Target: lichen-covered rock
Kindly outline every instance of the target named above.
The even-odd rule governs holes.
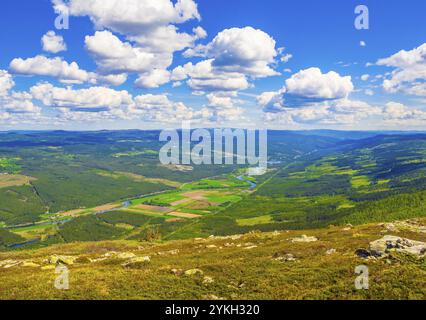
[[[392,223],[388,223],[380,225],[384,227],[385,228],[384,232],[388,231],[389,232],[395,232],[408,231],[418,233],[426,233],[426,226],[421,225],[418,221],[414,219],[415,220],[399,221]]]
[[[214,279],[212,277],[206,276],[205,276],[203,280],[203,285],[207,286],[214,283]]]
[[[131,259],[136,257],[136,254],[129,252],[123,252],[119,253],[115,256],[119,259]]]
[[[177,276],[181,276],[183,274],[183,270],[174,268],[175,269],[171,269],[170,271],[173,275]]]
[[[60,255],[52,255],[48,260],[50,264],[54,265],[58,264],[73,265],[76,259],[79,257]]]
[[[145,256],[141,257],[136,257],[132,258],[128,261],[122,264],[123,267],[132,269],[136,269],[145,267],[151,260],[152,259],[148,256]]]
[[[319,239],[313,236],[302,235],[301,237],[297,238],[295,238],[291,239],[291,242],[295,243],[302,242],[307,243],[311,242],[315,242]]]
[[[330,249],[326,251],[326,254],[329,255],[335,254],[337,251],[337,250],[333,248],[334,249]]]
[[[40,267],[40,265],[35,263],[31,261],[24,261],[21,266],[24,267],[32,268],[36,268]]]
[[[188,276],[202,275],[205,273],[202,270],[198,269],[190,269],[186,271],[185,270],[185,275]]]
[[[174,249],[176,250],[172,250],[163,252],[159,252],[156,254],[160,256],[171,255],[178,255],[180,251],[179,249]]]
[[[23,262],[19,260],[5,260],[0,263],[0,266],[4,268],[5,269],[9,269],[17,266],[21,264]]]
[[[389,236],[389,235],[377,240],[370,243],[370,250],[371,254],[377,257],[384,257],[388,255],[391,251],[410,254],[419,257],[424,257],[426,253],[426,243],[412,240],[395,236]]]
[[[293,262],[297,261],[293,254],[288,253],[284,253],[278,252],[273,255],[273,257],[276,261],[285,262]]]
[[[118,253],[114,251],[109,251],[111,252],[108,252],[102,255],[104,256],[101,257],[108,258],[109,258],[117,256]]]

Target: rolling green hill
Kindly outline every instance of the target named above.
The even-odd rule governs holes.
[[[347,133],[326,131],[312,132],[287,132],[273,131],[269,133],[269,169],[263,176],[247,177],[247,166],[159,166],[157,132],[120,131],[115,132],[28,132],[0,133],[0,263],[1,299],[331,299],[426,299],[426,273],[424,253],[394,252],[383,257],[362,257],[373,242],[385,236],[398,236],[402,243],[425,242],[426,190],[426,134]],[[361,291],[354,289],[354,267],[367,264],[371,273],[370,290]],[[58,263],[66,264],[70,270],[70,290],[62,291],[54,289],[55,268]]]

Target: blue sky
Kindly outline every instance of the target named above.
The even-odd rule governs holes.
[[[4,0],[0,5],[0,38],[3,43],[0,56],[0,130],[25,129],[144,129],[178,127],[184,121],[190,121],[196,126],[266,127],[280,129],[315,129],[319,128],[371,130],[382,129],[426,130],[426,22],[424,18],[426,3],[421,0],[411,0],[409,6],[398,0],[376,1],[301,0],[297,1],[187,0],[52,0]],[[356,6],[365,4],[369,11],[369,30],[357,30],[354,25]],[[69,29],[59,31],[54,24],[59,14],[69,17]]]

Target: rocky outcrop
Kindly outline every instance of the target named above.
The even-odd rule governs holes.
[[[395,236],[387,235],[380,239],[370,242],[369,249],[358,249],[356,252],[357,256],[364,258],[384,258],[389,256],[393,252],[402,253],[412,255],[421,258],[425,257],[426,253],[426,243],[424,242],[412,240]]]
[[[122,264],[123,267],[131,269],[136,269],[144,267],[151,261],[151,258],[148,256],[145,256],[141,257],[134,257]]]
[[[385,231],[393,232],[408,231],[418,233],[426,233],[426,227],[418,223],[418,221],[414,220],[408,220],[406,221],[399,221],[391,223],[382,224],[382,225],[385,229]]]
[[[198,269],[190,269],[184,272],[186,273],[183,273],[187,276],[203,275],[205,273],[202,270]]]
[[[317,240],[319,239],[313,236],[302,235],[301,237],[297,238],[295,238],[291,239],[291,242],[296,243],[301,242],[306,243],[319,241]]]
[[[73,256],[57,255],[52,255],[48,260],[48,263],[54,265],[58,264],[73,265],[76,259],[77,261],[78,257]]]
[[[128,252],[122,252],[120,253],[119,253],[115,256],[119,259],[131,259],[136,258],[136,255],[134,253]]]
[[[328,255],[331,255],[337,253],[337,250],[333,248],[326,251],[327,256]]]
[[[203,285],[207,286],[214,283],[214,279],[212,277],[206,276],[205,276],[203,280]]]
[[[10,259],[8,260],[0,261],[0,267],[4,268],[5,269],[9,269],[18,266],[23,262],[19,260],[14,260]]]
[[[386,236],[381,239],[374,241],[370,243],[370,251],[373,256],[380,257],[386,256],[392,251],[404,253],[414,255],[420,257],[425,256],[426,252],[426,243],[403,238],[395,236]]]
[[[294,262],[298,260],[291,254],[287,254],[287,255],[280,257],[276,258],[277,261],[286,262]]]

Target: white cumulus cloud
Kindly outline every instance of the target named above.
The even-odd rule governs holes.
[[[98,31],[92,36],[87,36],[85,41],[87,50],[94,58],[100,73],[112,74],[133,73],[138,73],[141,79],[136,83],[145,86],[143,79],[149,76],[154,77],[158,75],[158,68],[165,72],[172,63],[175,53],[194,46],[196,41],[207,36],[205,30],[200,27],[193,28],[193,34],[179,31],[178,25],[188,21],[201,19],[196,3],[192,0],[93,0],[89,1],[83,0],[53,0],[54,8],[61,12],[67,9],[72,16],[88,16]]]
[[[337,73],[333,71],[323,74],[319,68],[310,68],[308,69],[302,70],[290,78],[286,80],[285,84],[288,94],[308,99],[331,100],[346,98],[354,89],[354,87],[350,76],[341,76]]]
[[[19,58],[13,59],[10,65],[10,70],[17,74],[36,76],[48,76],[57,78],[64,81],[73,81],[81,83],[89,80],[89,73],[86,71],[81,69],[76,62],[69,63],[58,57],[54,58],[49,58],[39,55],[35,57],[26,59]]]
[[[42,46],[44,51],[54,53],[58,53],[62,51],[66,51],[67,47],[62,36],[58,35],[53,31],[48,31],[42,38]]]
[[[426,96],[426,43],[410,51],[403,50],[389,57],[378,60],[376,64],[380,66],[385,66],[394,68],[390,76],[383,81],[383,88],[389,92],[402,92],[419,96]]]
[[[41,101],[46,106],[59,108],[59,107],[78,110],[89,111],[110,110],[128,106],[132,104],[132,97],[126,90],[118,91],[104,87],[91,87],[87,89],[77,89],[56,87],[48,83],[41,83],[31,88],[30,91],[34,99]]]
[[[8,72],[4,70],[0,70],[0,96],[5,96],[9,91],[15,84],[12,77]]]

